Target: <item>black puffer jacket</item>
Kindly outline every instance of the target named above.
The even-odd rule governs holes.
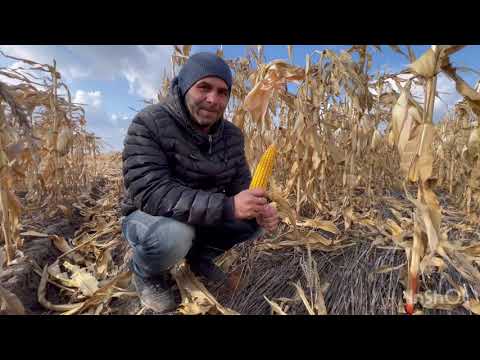
[[[211,225],[233,219],[233,196],[250,186],[251,174],[245,156],[243,135],[240,129],[230,122],[222,119],[215,124],[208,135],[201,132],[194,128],[184,104],[179,95],[178,88],[174,83],[170,96],[164,103],[149,106],[137,114],[131,124],[124,142],[123,159],[123,171],[126,194],[121,213],[125,216],[137,209],[155,216],[167,216],[192,225]]]

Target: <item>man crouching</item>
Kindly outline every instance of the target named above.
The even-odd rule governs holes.
[[[277,210],[268,204],[263,189],[248,190],[251,179],[251,174],[245,156],[243,135],[240,129],[223,118],[230,96],[232,84],[232,76],[228,65],[218,56],[208,53],[197,53],[189,58],[173,81],[168,99],[162,103],[148,106],[134,117],[124,142],[123,159],[123,171],[126,194],[122,207],[122,232],[133,250],[132,268],[134,275],[134,283],[143,305],[159,313],[173,310],[176,306],[169,280],[169,270],[184,257],[194,273],[209,280],[224,281],[227,277],[214,263],[214,259],[238,243],[259,238],[263,229],[272,232],[278,224]]]

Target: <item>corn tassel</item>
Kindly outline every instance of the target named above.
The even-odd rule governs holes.
[[[264,190],[268,187],[268,182],[272,174],[273,166],[277,152],[276,144],[271,144],[262,156],[257,166],[252,180],[249,189],[259,188]]]

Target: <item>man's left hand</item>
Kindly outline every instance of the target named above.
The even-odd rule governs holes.
[[[279,219],[277,211],[274,207],[269,204],[268,204],[264,206],[264,208],[263,212],[256,217],[257,223],[264,228],[267,232],[271,233],[272,232],[277,228],[279,221]]]

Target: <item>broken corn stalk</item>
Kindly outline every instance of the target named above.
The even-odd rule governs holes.
[[[257,166],[252,180],[249,189],[256,189],[254,188],[266,189],[268,185],[268,182],[272,174],[274,161],[277,153],[277,149],[275,144],[271,144],[262,156]]]

